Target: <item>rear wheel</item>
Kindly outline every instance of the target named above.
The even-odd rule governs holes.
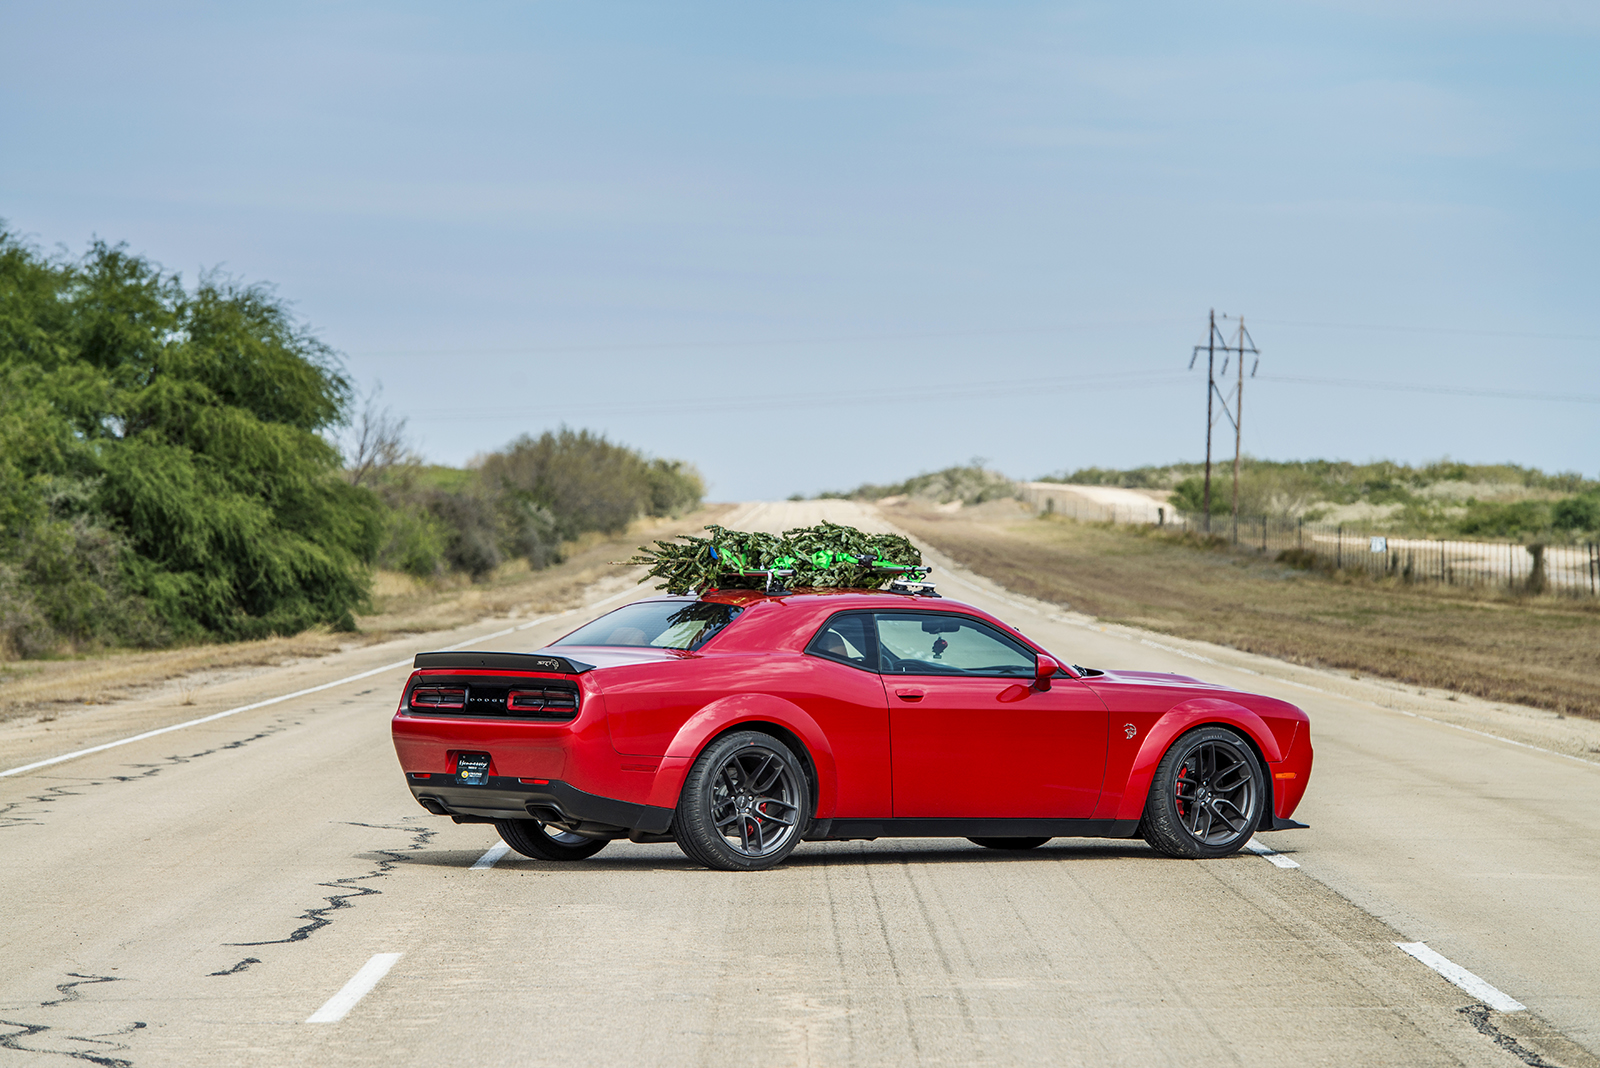
[[[587,859],[605,847],[607,840],[592,838],[547,826],[538,820],[498,820],[494,825],[505,843],[518,852],[531,858],[549,861],[573,861]]]
[[[1264,775],[1259,760],[1246,742],[1236,733],[1219,727],[1203,727],[1182,735],[1162,758],[1152,781],[1141,826],[1144,839],[1156,850],[1169,856],[1189,859],[1222,857],[1235,853],[1251,838],[1260,821],[1265,798]]]
[[[733,871],[770,869],[783,861],[797,845],[810,809],[809,789],[802,765],[787,745],[767,734],[744,730],[721,737],[707,747],[693,765],[685,781],[674,818],[676,841],[687,857],[710,868]]]
[[[1026,850],[1036,848],[1050,841],[1050,837],[974,837],[967,839],[980,846],[991,849],[1004,850]]]

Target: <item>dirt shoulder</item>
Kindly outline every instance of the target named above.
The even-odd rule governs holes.
[[[883,508],[885,518],[934,546],[965,567],[1019,593],[1109,621],[1312,666],[1338,669],[1573,715],[1600,718],[1600,605],[1554,597],[1513,599],[1372,580],[1362,576],[1312,574],[1255,557],[1202,548],[1135,526],[1114,526],[1035,517],[1009,506],[941,513],[910,505]]]
[[[593,535],[567,546],[565,562],[541,571],[530,571],[524,561],[513,561],[479,584],[460,579],[424,584],[401,574],[379,573],[374,584],[373,613],[357,617],[357,633],[336,633],[322,627],[291,637],[150,651],[118,651],[70,659],[0,662],[0,725],[53,721],[62,716],[85,714],[97,706],[160,695],[181,706],[195,706],[200,690],[273,669],[389,642],[401,636],[448,631],[485,619],[533,616],[573,607],[593,584],[629,574],[636,569],[613,562],[628,558],[641,543],[683,532],[697,532],[703,525],[718,521],[733,506],[712,505],[679,520],[641,521],[620,537]]]

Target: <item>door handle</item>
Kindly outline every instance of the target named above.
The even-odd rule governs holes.
[[[925,692],[921,689],[901,688],[896,690],[896,696],[903,700],[912,702],[919,701],[925,696]]]

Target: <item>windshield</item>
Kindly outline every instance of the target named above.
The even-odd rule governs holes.
[[[624,606],[587,624],[553,644],[558,645],[647,647],[684,650],[697,649],[729,623],[741,610],[735,606],[699,601],[645,601]]]

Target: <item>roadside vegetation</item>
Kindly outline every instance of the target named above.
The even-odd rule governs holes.
[[[621,583],[638,568],[623,562],[643,540],[697,532],[723,517],[730,506],[713,504],[677,519],[643,517],[615,536],[592,531],[564,545],[564,562],[534,571],[525,560],[510,560],[477,582],[457,571],[423,581],[397,571],[379,571],[374,576],[369,611],[356,614],[357,632],[344,634],[320,625],[295,635],[226,643],[209,642],[159,650],[113,649],[70,657],[0,663],[0,723],[32,716],[46,723],[84,704],[101,704],[169,689],[177,704],[195,704],[206,682],[217,675],[265,669],[358,646],[467,625],[485,618],[534,616],[577,607],[591,585],[611,580]]]
[[[1351,572],[1315,572],[1231,552],[1221,540],[1164,532],[1152,527],[1078,522],[1060,517],[944,512],[910,502],[884,509],[890,520],[974,571],[1022,593],[1104,619],[1309,665],[1343,670],[1600,719],[1600,605],[1592,601],[1408,585]]]
[[[374,575],[389,569],[421,582],[488,581],[512,560],[533,571],[560,561],[576,538],[623,533],[639,517],[671,517],[698,507],[704,486],[692,466],[653,458],[586,431],[567,430],[519,439],[464,471],[429,467],[406,449],[403,423],[374,406],[353,414],[354,390],[338,359],[269,287],[207,273],[193,286],[125,248],[96,241],[80,259],[47,256],[0,226],[0,660],[293,635],[314,627],[353,631],[358,613],[371,611]]]
[[[1269,461],[1246,458],[1241,463],[1239,514],[1357,523],[1365,530],[1399,535],[1555,542],[1590,540],[1600,533],[1600,483],[1574,473],[1551,474],[1511,464],[1473,465],[1444,461],[1416,467],[1388,462],[1357,464],[1340,461]],[[1203,464],[1177,464],[1120,470],[1091,467],[1047,477],[1043,481],[1169,491],[1171,504],[1180,511],[1197,516],[1203,512]],[[1231,461],[1213,466],[1211,515],[1229,514],[1232,509]]]
[[[980,460],[975,459],[968,464],[949,467],[938,471],[920,474],[902,482],[885,485],[867,483],[846,491],[825,491],[817,495],[819,499],[847,499],[871,501],[902,498],[945,504],[958,502],[969,507],[989,501],[1016,497],[1017,483],[1000,472],[985,468]],[[794,495],[791,500],[805,499],[800,495]]]

